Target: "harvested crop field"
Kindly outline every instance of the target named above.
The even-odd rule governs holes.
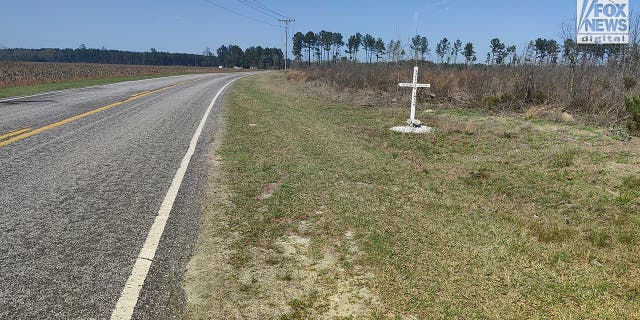
[[[222,69],[206,67],[161,66],[122,65],[108,64],[64,63],[14,62],[0,62],[0,88],[36,85],[46,83],[54,83],[85,80],[113,78],[127,78],[162,75],[170,75],[200,73],[229,72],[235,71],[231,69]]]

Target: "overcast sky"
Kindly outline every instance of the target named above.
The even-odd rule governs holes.
[[[255,4],[254,0],[209,0],[214,3],[269,24],[255,21],[220,8],[204,0],[154,0],[127,1],[117,0],[98,1],[82,0],[36,1],[25,0],[17,1],[2,0],[0,24],[0,45],[8,47],[37,48],[47,47],[76,48],[83,43],[88,47],[142,51],[155,47],[159,51],[201,53],[205,47],[216,48],[223,44],[237,44],[244,48],[253,45],[284,47],[284,32],[275,19],[241,3],[245,1]],[[562,23],[575,20],[576,0],[538,0],[534,1],[460,0],[354,1],[257,0],[263,5],[276,12],[297,19],[290,32],[324,30],[342,33],[345,39],[354,32],[369,33],[386,41],[399,38],[404,44],[416,32],[427,37],[433,49],[436,42],[446,36],[451,40],[473,41],[480,53],[478,57],[481,61],[491,38],[498,37],[508,45],[516,44],[519,53],[527,42],[538,37],[559,38]],[[637,5],[631,0],[631,9]]]

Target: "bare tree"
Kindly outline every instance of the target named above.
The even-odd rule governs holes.
[[[462,49],[462,41],[458,39],[453,44],[452,51],[452,55],[454,59],[454,64],[457,64],[457,57],[460,53]]]

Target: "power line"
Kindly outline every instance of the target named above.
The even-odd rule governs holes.
[[[277,15],[283,18],[288,19],[289,17],[278,12],[269,8],[257,0],[250,0],[254,3],[265,10]]]
[[[280,17],[273,15],[261,8],[251,3],[246,0],[236,0],[239,2],[244,5],[249,7],[260,13],[270,17],[274,19],[279,19]]]
[[[272,23],[266,22],[266,21],[255,18],[248,16],[236,11],[225,7],[213,2],[209,0],[202,0],[214,6],[227,11],[235,14],[242,17],[261,23],[274,27],[279,27],[281,26]]]

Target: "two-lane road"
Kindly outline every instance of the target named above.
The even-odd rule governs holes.
[[[203,185],[206,178],[206,147],[212,138],[219,109],[212,101],[225,85],[242,74],[210,74],[172,77],[69,90],[18,99],[0,101],[0,319],[30,318],[109,318],[118,304],[119,314],[128,314],[127,306],[135,306],[133,318],[163,318],[179,316],[183,299],[181,288],[182,275],[196,237]],[[169,214],[166,224],[157,218],[162,206]],[[144,284],[140,291],[124,286],[142,280]],[[149,261],[150,269],[145,273],[145,261]],[[156,250],[153,244],[153,238],[158,238]],[[187,162],[186,171],[178,169]],[[187,154],[191,146],[193,157]]]

